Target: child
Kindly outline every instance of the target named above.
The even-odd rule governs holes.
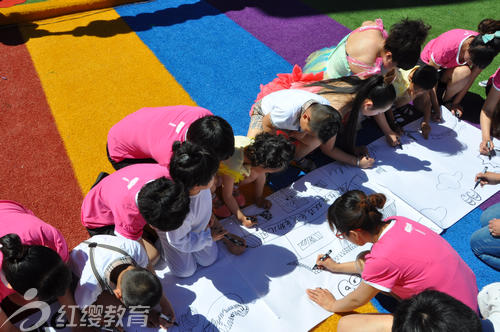
[[[336,300],[330,292],[321,288],[307,290],[308,297],[330,312],[346,312],[351,311],[365,304],[380,292],[390,293],[400,299],[406,299],[429,288],[449,294],[477,311],[477,289],[475,275],[454,249],[439,235],[421,224],[403,217],[394,216],[384,220],[379,210],[385,205],[386,197],[382,194],[365,195],[362,191],[354,190],[347,192],[337,199],[328,210],[328,221],[331,228],[339,238],[344,238],[354,244],[361,246],[367,243],[373,243],[371,251],[354,262],[336,263],[330,258],[323,261],[318,258],[317,264],[334,273],[361,274],[362,281],[358,288],[342,299]]]
[[[189,211],[189,200],[188,195],[183,185],[169,179],[170,175],[167,167],[156,164],[135,164],[117,171],[106,177],[94,186],[85,197],[82,206],[81,220],[91,236],[101,234],[119,235],[132,240],[140,241],[147,250],[151,265],[155,263],[159,256],[158,251],[148,242],[143,240],[143,229],[147,224],[164,231],[172,230],[179,227]]]
[[[24,293],[34,287],[37,291],[37,301],[49,301],[57,298],[61,304],[70,305],[74,302],[69,289],[71,278],[71,273],[65,264],[69,257],[66,242],[58,230],[37,218],[32,212],[14,201],[0,200],[0,302],[7,298],[12,302],[20,306],[26,304]],[[0,309],[0,324],[12,331],[18,331],[8,320],[5,312]]]
[[[341,125],[341,119],[339,114],[334,108],[330,106],[328,100],[316,94],[301,90],[295,89],[288,89],[271,93],[254,104],[252,108],[250,124],[247,136],[253,139],[258,134],[262,132],[277,133],[277,130],[293,139],[296,147],[295,152],[295,159],[299,161],[319,146],[326,150],[333,150],[336,135]]]
[[[325,144],[320,145],[322,152],[332,158],[350,165],[366,168],[373,166],[374,159],[369,157],[365,147],[355,147],[356,138],[361,116],[373,116],[384,133],[390,145],[395,145],[399,143],[399,136],[389,126],[383,113],[391,107],[395,99],[395,92],[387,77],[376,75],[364,80],[354,77],[317,81],[317,75],[303,74],[299,67],[295,66],[292,74],[279,74],[277,78],[265,86],[261,86],[261,93],[257,96],[257,100],[251,111],[251,125],[258,122],[258,118],[262,116],[261,106],[265,98],[272,95],[274,91],[289,90],[302,90],[319,95],[326,99],[330,105],[340,113],[342,121],[338,143],[335,136]],[[256,130],[249,129],[248,136],[254,135]]]
[[[491,135],[500,139],[500,66],[489,80],[486,88],[487,98],[483,105],[480,116],[480,120],[482,136],[482,140],[479,149],[481,154],[488,155],[493,152],[495,147]]]
[[[211,149],[219,160],[225,160],[233,153],[234,139],[232,128],[223,118],[214,115],[208,110],[203,108],[183,105],[151,108],[143,108],[127,116],[112,127],[109,132],[107,146],[108,158],[115,169],[119,169],[128,165],[136,163],[156,163],[168,165],[172,152],[172,145],[174,141],[190,141]]]
[[[421,20],[411,20],[405,19],[392,26],[389,34],[384,30],[382,20],[378,19],[374,21],[364,21],[362,26],[356,29],[342,39],[337,46],[322,49],[311,54],[306,60],[305,73],[313,73],[324,72],[324,79],[340,78],[346,76],[356,75],[362,79],[382,72],[397,67],[404,69],[411,69],[418,60],[421,46],[425,39],[430,26],[425,25]]]
[[[481,228],[473,233],[471,236],[470,241],[471,248],[474,254],[482,261],[495,269],[500,271],[500,250],[498,249],[500,244],[500,204],[496,203],[483,211],[480,218]],[[478,173],[475,178],[476,181],[479,181],[482,186],[486,184],[496,184],[500,183],[500,173],[487,172],[485,173]]]
[[[219,168],[219,174],[222,184],[222,194],[225,205],[221,205],[213,210],[218,217],[227,217],[234,214],[241,224],[246,227],[252,227],[255,222],[244,214],[239,207],[238,203],[232,194],[235,184],[241,184],[255,183],[255,202],[257,206],[267,209],[271,208],[271,202],[262,197],[267,174],[277,172],[283,170],[293,158],[295,149],[294,145],[281,135],[275,135],[267,133],[260,133],[253,140],[245,136],[235,136],[235,153],[227,160],[222,162]]]
[[[424,138],[427,139],[431,129],[430,124],[432,109],[432,105],[429,93],[437,83],[438,79],[438,72],[434,67],[426,65],[424,66],[416,66],[409,70],[397,69],[395,73],[396,75],[392,84],[395,88],[396,92],[396,100],[394,106],[396,108],[403,107],[411,102],[412,102],[417,110],[423,113],[423,120],[420,126]]]
[[[486,19],[481,21],[478,27],[478,32],[461,29],[454,29],[446,32],[434,39],[428,42],[421,54],[421,60],[427,64],[442,69],[441,73],[440,82],[434,92],[433,90],[432,100],[437,118],[441,118],[440,110],[437,104],[443,104],[453,113],[461,117],[462,111],[460,103],[467,92],[480,72],[489,65],[500,50],[500,21],[496,20]]]
[[[117,315],[126,309],[122,306],[129,308],[142,306],[149,315],[149,322],[156,327],[168,328],[173,325],[175,315],[171,305],[162,292],[162,285],[156,276],[146,268],[148,264],[148,255],[142,246],[137,242],[119,236],[97,235],[81,243],[73,249],[70,255],[70,267],[79,280],[74,291],[76,303],[84,312],[88,306],[95,305],[111,306]],[[114,326],[124,328],[124,322],[118,321],[112,326],[106,316],[106,322],[100,322],[108,328]],[[159,304],[161,312],[164,316],[160,319],[155,308]],[[107,315],[111,310],[106,310]]]
[[[195,273],[198,264],[202,266],[208,266],[216,262],[218,251],[216,241],[223,239],[226,244],[230,245],[226,240],[227,231],[218,225],[212,217],[212,202],[211,189],[219,164],[218,159],[209,151],[193,143],[187,141],[183,143],[175,142],[172,147],[173,153],[170,163],[170,173],[175,180],[183,183],[189,193],[190,203],[189,213],[184,220],[179,228],[165,232],[157,230],[162,249],[161,257],[165,260],[173,275],[180,277],[188,277]],[[243,244],[244,239],[238,238]]]
[[[466,332],[484,332],[493,330],[482,329],[481,326],[491,326],[491,321],[480,321],[476,312],[466,305],[449,295],[445,293],[434,290],[426,290],[418,294],[400,302],[393,314],[379,314],[375,315],[367,314],[357,314],[347,315],[341,318],[337,327],[337,332],[368,332],[372,331],[385,332],[457,332],[461,331]]]

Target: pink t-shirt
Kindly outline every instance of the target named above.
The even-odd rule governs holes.
[[[493,88],[494,88],[499,91],[500,91],[500,66],[496,71],[489,79],[489,84],[492,84]]]
[[[427,289],[431,289],[443,292],[461,301],[476,311],[478,307],[477,298],[478,292],[475,275],[449,243],[438,234],[426,227],[412,220],[402,217],[389,217],[395,220],[386,228],[367,256],[362,278],[365,282],[375,288],[385,292],[392,292],[404,300]]]
[[[127,116],[112,127],[108,133],[107,144],[110,157],[117,162],[127,159],[143,159],[152,158],[161,164],[169,165],[173,141],[185,141],[187,131],[190,125],[198,119],[206,116],[213,115],[209,110],[199,107],[180,105],[177,106],[158,107],[152,108],[143,108]]]
[[[467,63],[459,63],[459,57],[460,49],[464,41],[471,36],[477,36],[479,32],[461,29],[453,29],[442,34],[428,42],[421,53],[421,58],[425,63],[429,64],[431,60],[442,68],[453,68],[461,65],[465,65]]]
[[[84,199],[82,206],[81,215],[82,224],[88,228],[97,228],[110,225],[115,225],[115,233],[132,240],[136,240],[140,239],[146,222],[140,213],[136,202],[137,196],[142,187],[147,183],[161,177],[165,177],[170,178],[169,171],[167,167],[156,164],[135,164],[121,169],[104,178],[98,185],[91,189]]]
[[[69,258],[68,248],[65,240],[61,233],[55,228],[36,217],[33,212],[25,208],[17,202],[6,200],[0,200],[0,237],[13,233],[17,234],[20,238],[22,243],[26,245],[41,245],[52,249],[58,253],[64,262],[67,262]],[[15,291],[7,288],[5,284],[0,281],[0,302],[9,295],[15,293]],[[0,250],[0,270],[4,256]]]

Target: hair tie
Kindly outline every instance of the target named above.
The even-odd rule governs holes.
[[[500,38],[500,31],[496,31],[495,33],[487,34],[482,35],[482,41],[486,44],[491,41],[496,37]]]

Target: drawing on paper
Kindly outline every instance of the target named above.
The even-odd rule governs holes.
[[[211,305],[206,316],[211,318],[210,324],[205,325],[204,331],[223,332],[229,332],[231,329],[236,319],[247,316],[249,309],[248,305],[242,304],[244,301],[238,294],[230,293],[225,296],[221,296]],[[237,302],[228,298],[234,298],[239,300]]]
[[[297,196],[297,192],[291,188],[285,188],[277,192],[273,197],[273,202],[277,203],[285,212],[289,213],[301,207],[307,200],[307,198]],[[299,202],[302,200],[304,202]]]
[[[419,210],[419,212],[441,227],[441,226],[447,215],[447,210],[445,207],[439,206],[440,207],[432,208],[426,208]]]
[[[297,260],[287,263],[288,266],[294,266],[299,267],[315,274],[321,273],[320,272],[323,270],[319,269],[313,269],[312,266],[307,265],[298,261],[299,260]]]
[[[343,297],[344,295],[344,297],[350,293],[360,284],[361,280],[360,276],[358,275],[352,275],[347,279],[341,280],[338,285],[338,290]]]
[[[318,231],[308,236],[304,239],[297,243],[297,247],[303,251],[304,251],[309,248],[309,247],[322,239],[323,239],[323,235]]]
[[[272,213],[268,210],[264,210],[264,211],[256,215],[261,217],[267,221],[271,220],[273,218]]]
[[[441,191],[448,190],[456,190],[461,188],[461,183],[460,181],[462,180],[463,176],[462,172],[458,171],[457,171],[452,174],[450,173],[440,173],[437,178],[438,182],[436,186],[436,189]]]
[[[497,170],[500,169],[500,157],[497,157],[496,155],[490,160],[488,156],[480,155],[478,155],[477,158],[479,158],[481,161],[482,165],[487,166],[490,168]]]
[[[339,191],[341,195],[350,190],[362,190],[363,186],[362,187],[363,181],[364,183],[362,176],[357,174],[352,177],[352,178],[338,186],[335,190]]]
[[[461,195],[461,199],[466,203],[473,206],[475,205],[482,200],[481,196],[475,190],[471,189]]]

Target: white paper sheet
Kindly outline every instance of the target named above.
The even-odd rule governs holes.
[[[328,289],[339,299],[356,288],[360,281],[359,276],[341,275],[312,269],[317,255],[333,250],[331,257],[338,262],[352,261],[360,251],[369,249],[369,245],[359,248],[345,240],[338,239],[329,228],[326,219],[327,209],[334,200],[348,190],[357,189],[370,193],[381,192],[387,196],[387,202],[382,211],[384,216],[401,215],[417,221],[440,233],[497,191],[493,186],[474,188],[474,175],[486,166],[492,171],[500,171],[500,157],[489,158],[478,155],[480,136],[479,130],[451,116],[447,110],[443,109],[444,124],[433,124],[429,140],[424,140],[418,132],[410,133],[416,140],[406,136],[402,138],[403,150],[388,147],[383,138],[369,145],[369,150],[377,159],[375,169],[363,170],[336,163],[331,163],[304,176],[289,187],[268,196],[274,205],[268,212],[252,206],[245,210],[246,215],[258,215],[259,227],[248,230],[236,224],[234,217],[222,221],[228,230],[245,238],[249,247],[240,257],[231,256],[221,244],[218,262],[209,267],[200,268],[193,277],[182,279],[171,276],[166,268],[159,267],[158,274],[162,280],[164,291],[174,306],[179,326],[168,330],[173,332],[198,331],[242,332],[249,331],[306,331],[330,315],[307,298],[305,289],[321,286]],[[407,126],[406,131],[417,131],[419,121]],[[148,330],[134,326],[133,330]]]

